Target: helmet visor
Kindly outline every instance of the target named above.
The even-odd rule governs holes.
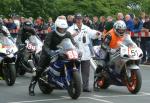
[[[66,33],[67,29],[68,28],[61,28],[57,27],[57,30],[58,32],[64,34],[62,33]]]
[[[125,29],[117,29],[116,31],[121,35],[122,33],[122,36],[125,32]]]

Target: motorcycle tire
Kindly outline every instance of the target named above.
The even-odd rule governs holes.
[[[11,63],[9,63],[5,65],[5,68],[3,68],[4,75],[4,79],[5,79],[7,85],[10,86],[14,85],[14,84],[16,80],[16,71],[15,64]]]
[[[39,79],[38,82],[39,87],[42,92],[42,93],[47,94],[51,94],[54,88],[53,88],[49,85],[44,82],[43,80]]]
[[[70,86],[68,88],[68,93],[72,99],[76,99],[80,96],[81,92],[81,80],[80,75],[78,71],[74,71],[76,72],[73,72],[72,76],[73,74],[73,78],[71,82],[70,80]]]
[[[105,74],[101,73],[104,75],[102,75],[98,78],[97,78],[96,82],[97,86],[98,87],[102,89],[107,89],[110,85],[110,81],[107,73],[105,71]]]
[[[128,89],[130,93],[135,94],[136,94],[140,91],[142,83],[142,79],[140,70],[138,69],[135,69],[131,70],[131,75],[129,78],[126,74],[125,78],[125,82]]]

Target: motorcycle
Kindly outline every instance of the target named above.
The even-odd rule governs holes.
[[[1,67],[0,71],[0,75],[1,79],[4,79],[5,80],[7,85],[10,86],[14,85],[14,84],[16,80],[16,70],[15,66],[16,54],[18,50],[17,46],[15,44],[12,40],[5,36],[1,33],[0,34],[0,69]]]
[[[59,49],[55,51],[55,53],[51,56],[51,60],[48,67],[46,69],[42,74],[38,82],[40,90],[45,94],[50,94],[55,89],[65,89],[69,92],[68,93],[72,99],[76,99],[80,96],[81,92],[81,82],[79,68],[80,70],[80,58],[78,54],[78,52],[75,47],[72,43],[70,39],[67,38],[63,40],[58,46]]]
[[[137,94],[140,91],[142,83],[142,79],[139,65],[140,61],[143,56],[143,54],[142,50],[138,47],[136,45],[131,39],[127,38],[122,42],[117,43],[120,45],[118,49],[116,50],[112,50],[114,49],[109,50],[108,55],[109,59],[107,63],[102,59],[101,59],[100,55],[104,53],[105,52],[101,49],[95,49],[94,51],[97,58],[95,61],[97,66],[94,77],[94,88],[96,88],[107,89],[110,85],[125,86],[127,87],[129,92],[133,94]]]
[[[39,58],[42,48],[43,44],[41,40],[35,35],[31,35],[25,42],[27,44],[19,44],[19,48],[18,57],[16,63],[17,73],[18,71],[19,75],[23,75],[27,72],[32,73],[35,71],[35,67],[37,66]],[[21,53],[23,54],[20,54]]]

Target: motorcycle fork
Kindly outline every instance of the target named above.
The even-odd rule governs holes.
[[[70,84],[67,77],[68,77],[68,74],[66,64],[64,64],[64,67],[65,77],[68,87]]]
[[[125,71],[125,76],[128,80],[129,82],[130,80],[129,76],[130,78],[131,76],[131,69],[129,69],[127,68],[127,64],[125,64],[125,69],[124,67]],[[135,61],[132,61],[132,64],[136,64]]]

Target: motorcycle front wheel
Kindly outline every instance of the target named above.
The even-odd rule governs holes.
[[[68,93],[72,99],[76,99],[80,96],[81,92],[81,80],[80,75],[78,71],[74,71],[72,75],[73,75],[73,77],[71,81],[70,80],[70,84],[68,88]]]
[[[125,82],[127,87],[130,93],[131,92],[132,94],[136,94],[140,91],[142,83],[142,79],[141,74],[139,69],[133,69],[132,71],[131,69],[131,73],[130,77],[126,75],[125,78]]]
[[[3,69],[4,77],[7,85],[10,86],[14,85],[16,78],[16,71],[15,64],[11,63],[7,63]]]

